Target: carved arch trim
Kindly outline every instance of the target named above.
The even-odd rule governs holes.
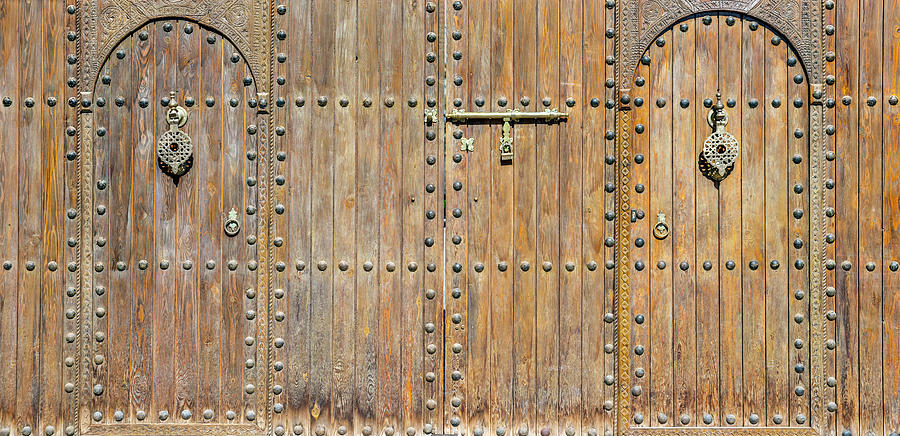
[[[783,36],[797,52],[810,83],[820,83],[822,78],[822,6],[819,0],[717,0],[709,1],[687,0],[622,0],[619,9],[619,43],[620,87],[629,88],[638,62],[643,53],[656,37],[667,28],[692,15],[713,12],[735,13],[752,17],[762,22]]]
[[[111,54],[120,41],[147,23],[159,19],[168,18],[189,20],[210,28],[232,42],[245,59],[261,96],[267,95],[271,90],[271,83],[274,39],[274,0],[80,0],[78,22],[80,43],[79,82],[82,93],[92,91],[103,63]]]

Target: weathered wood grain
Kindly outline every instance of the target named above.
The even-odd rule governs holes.
[[[338,102],[334,109],[333,152],[333,258],[327,261],[332,264],[331,275],[334,288],[331,296],[334,307],[331,323],[331,346],[332,364],[331,411],[335,426],[346,428],[350,434],[356,434],[353,424],[355,366],[354,351],[354,331],[357,327],[354,307],[355,275],[359,273],[355,266],[357,235],[356,231],[357,141],[356,129],[358,104],[348,104],[357,100],[357,66],[356,62],[357,26],[357,5],[351,2],[335,2],[333,73],[335,86],[334,93],[335,99],[343,98],[349,100],[347,104]],[[422,329],[414,328],[418,333]]]
[[[582,415],[581,367],[582,341],[582,289],[583,265],[581,261],[582,251],[582,229],[583,221],[581,172],[583,163],[582,150],[582,113],[583,77],[582,68],[570,68],[566,66],[583,64],[583,2],[561,2],[559,20],[559,43],[560,87],[558,100],[553,101],[561,108],[566,107],[571,112],[567,122],[560,124],[560,139],[559,222],[560,242],[559,305],[566,310],[560,310],[560,344],[559,401],[560,425],[568,431],[583,434],[581,427]]]
[[[787,149],[788,133],[780,129],[765,129],[765,199],[766,259],[760,261],[759,268],[766,272],[766,387],[768,426],[789,425],[791,419],[789,405],[791,388],[788,383],[788,356],[790,345],[788,331],[789,314],[788,310],[789,296],[787,269],[788,249],[788,199],[789,183],[787,173],[789,158]],[[787,68],[785,61],[788,52],[783,44],[775,46],[771,41],[775,34],[766,28],[765,69],[765,99],[761,101],[765,109],[765,125],[787,125]],[[782,267],[774,268],[772,262],[778,262]],[[779,416],[781,423],[774,420]]]
[[[703,181],[696,178],[695,164],[698,152],[696,148],[702,133],[696,129],[704,121],[695,119],[695,106],[702,104],[696,98],[695,86],[696,62],[695,41],[699,19],[689,19],[672,36],[673,63],[672,68],[673,79],[672,104],[679,104],[673,111],[672,129],[673,133],[672,163],[673,167],[673,192],[670,228],[673,250],[672,266],[673,270],[673,361],[681,363],[674,366],[674,390],[673,407],[679,417],[672,416],[681,425],[695,425],[701,422],[697,406],[697,351],[696,318],[697,314],[696,271],[700,266],[695,249],[695,213],[696,184]],[[681,415],[688,416],[688,424],[682,424]],[[687,100],[687,108],[681,102]]]
[[[678,419],[673,408],[674,383],[673,348],[673,306],[674,302],[673,271],[677,268],[673,262],[673,239],[667,237],[662,240],[650,235],[647,239],[649,251],[646,262],[649,273],[650,283],[648,288],[650,295],[648,317],[650,368],[647,386],[650,399],[650,407],[647,418],[652,426],[668,426]],[[649,201],[644,220],[650,224],[651,233],[659,218],[657,214],[665,214],[666,223],[673,216],[674,178],[673,149],[675,132],[673,128],[673,57],[672,36],[675,32],[669,31],[649,48],[651,63],[649,67],[649,97],[646,104],[649,108],[648,133],[651,137],[648,158],[649,177],[647,181]]]
[[[697,401],[698,424],[721,425],[721,413],[719,341],[720,319],[721,314],[719,277],[721,269],[719,239],[719,193],[713,183],[697,171],[696,176],[696,249],[697,263],[694,267],[697,282],[697,374],[698,378]],[[703,142],[711,131],[706,121],[709,108],[705,107],[704,100],[709,99],[715,104],[719,73],[719,23],[715,16],[708,16],[697,20],[696,37],[696,85],[694,102],[695,114],[695,127],[698,131],[696,151],[702,150]],[[702,419],[707,415],[713,417],[710,423]]]
[[[742,183],[743,178],[742,159],[737,159],[731,175],[719,184],[718,218],[719,258],[716,267],[719,271],[719,351],[720,355],[719,376],[721,405],[720,416],[728,425],[731,417],[735,422],[743,422],[742,372],[743,368],[742,344],[743,330],[742,321],[743,309],[742,268],[737,267],[742,258]],[[718,84],[729,120],[725,129],[736,138],[741,138],[743,103],[741,88],[743,76],[742,61],[742,22],[730,14],[721,14],[717,17],[719,22],[718,73]]]
[[[474,259],[486,263],[486,272],[490,272],[488,286],[481,290],[482,301],[490,315],[489,332],[489,362],[486,380],[490,386],[489,408],[490,416],[490,426],[484,430],[493,434],[499,428],[513,428],[513,416],[514,350],[513,335],[504,327],[513,324],[514,299],[513,280],[517,267],[514,256],[514,207],[515,191],[507,188],[514,186],[514,168],[501,162],[498,144],[501,136],[502,124],[494,122],[489,128],[490,142],[485,141],[484,152],[491,149],[491,153],[479,153],[487,171],[470,174],[470,182],[476,179],[483,188],[482,194],[489,202],[482,207],[488,207],[483,216],[484,232],[478,231],[469,237],[483,238],[490,244],[487,256]],[[482,47],[490,61],[489,77],[475,77],[475,86],[482,87],[485,91],[482,95],[491,111],[504,111],[514,97],[515,39],[514,2],[509,0],[493,1],[488,17],[490,25],[484,29],[489,36],[486,45]],[[483,329],[483,325],[475,325],[476,329]]]
[[[765,30],[746,19],[740,23],[742,36],[741,51],[741,63],[742,77],[740,93],[741,115],[741,172],[741,257],[735,260],[741,270],[742,317],[740,321],[742,326],[742,363],[743,419],[739,421],[745,426],[767,423],[765,364],[766,341],[765,336],[765,269],[750,268],[750,262],[765,263],[765,209],[765,148],[764,137],[758,133],[765,130],[765,65],[760,60],[765,58]],[[754,414],[760,418],[755,424],[750,418]],[[730,119],[735,119],[735,114],[730,114]]]
[[[560,344],[558,338],[560,331],[559,309],[561,300],[558,291],[559,276],[562,272],[559,229],[560,223],[559,199],[560,195],[560,128],[555,124],[536,130],[536,148],[539,159],[537,165],[537,249],[536,260],[542,266],[537,275],[536,353],[535,368],[536,378],[535,382],[537,399],[535,406],[537,431],[547,430],[550,436],[560,436],[559,409],[560,396],[559,385]],[[562,67],[559,63],[560,49],[560,6],[558,2],[539,2],[537,12],[537,49],[538,71],[537,77],[538,97],[541,101],[546,98],[553,104],[559,104],[561,92],[559,84],[559,75]]]

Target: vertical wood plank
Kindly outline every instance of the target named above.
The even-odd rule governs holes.
[[[113,263],[123,262],[127,266],[124,271],[116,270],[110,272],[108,310],[109,324],[116,327],[109,330],[107,339],[110,352],[105,358],[108,366],[107,401],[107,415],[121,411],[124,419],[132,417],[128,399],[129,390],[129,351],[132,341],[131,296],[136,290],[131,287],[131,275],[138,270],[138,265],[131,263],[133,250],[132,237],[134,216],[131,201],[133,189],[135,163],[133,157],[137,138],[133,134],[132,119],[138,109],[136,102],[137,89],[132,82],[135,78],[133,60],[135,54],[133,36],[129,36],[118,47],[125,52],[123,60],[114,55],[109,58],[111,84],[109,90],[110,117],[117,121],[107,126],[110,146],[109,156],[108,201],[110,228],[119,230],[108,234],[109,255]]]
[[[354,353],[355,303],[355,276],[358,272],[351,262],[356,258],[356,164],[357,142],[356,129],[357,105],[348,103],[357,101],[357,69],[356,65],[357,13],[355,2],[335,2],[335,14],[333,68],[335,87],[333,94],[336,99],[347,99],[347,103],[338,102],[334,110],[334,136],[333,166],[334,193],[332,214],[334,237],[334,248],[332,278],[334,284],[331,352],[333,361],[332,366],[331,411],[336,428],[343,427],[351,434],[355,434],[353,423],[355,362],[353,358]]]
[[[426,164],[423,183],[425,188],[424,263],[426,269],[423,288],[425,297],[423,318],[426,347],[434,347],[437,352],[425,356],[423,370],[425,411],[424,420],[424,432],[439,431],[443,428],[443,403],[444,387],[443,366],[445,359],[445,332],[443,327],[444,301],[437,298],[438,291],[444,287],[444,269],[445,245],[443,217],[437,214],[443,209],[446,198],[443,167],[444,153],[442,148],[444,135],[438,119],[424,125],[424,158]],[[446,56],[444,50],[446,36],[443,9],[439,2],[431,8],[426,3],[424,23],[425,41],[422,48],[426,53],[426,60],[430,60],[429,54],[435,58],[424,65],[424,98],[427,109],[438,114],[445,100],[444,87],[445,72],[444,65]],[[452,342],[450,351],[455,355],[463,352],[462,345]]]
[[[238,221],[241,225],[241,232],[235,237],[222,239],[222,259],[225,267],[222,271],[223,298],[222,307],[223,332],[221,345],[222,355],[222,365],[220,411],[240,411],[242,406],[244,350],[244,332],[243,323],[247,322],[244,312],[244,294],[247,283],[242,273],[246,270],[247,259],[245,246],[247,238],[254,231],[250,227],[250,218],[245,213],[246,208],[244,196],[246,156],[245,143],[246,136],[244,115],[246,103],[242,81],[246,73],[246,66],[233,44],[223,41],[224,56],[222,60],[223,104],[227,101],[222,118],[223,128],[222,157],[222,211],[234,209],[238,215]],[[226,418],[223,412],[217,412],[217,418]]]
[[[18,190],[18,222],[19,266],[18,287],[17,355],[16,416],[17,428],[37,426],[40,418],[40,352],[41,340],[40,336],[41,278],[42,235],[43,218],[41,165],[44,155],[40,142],[40,132],[41,110],[34,98],[40,99],[43,68],[42,62],[43,32],[26,32],[19,33],[20,93],[13,100],[13,107],[18,107],[18,117],[19,149],[15,157],[19,159]],[[25,0],[21,4],[21,27],[28,29],[41,29],[42,2]],[[24,102],[29,98],[34,104],[30,107]]]
[[[888,104],[882,106],[883,128],[882,154],[883,168],[882,197],[882,216],[883,242],[881,270],[883,277],[883,326],[882,330],[883,344],[882,352],[883,358],[882,393],[883,391],[884,428],[886,432],[897,432],[900,427],[900,291],[900,278],[896,272],[900,258],[900,157],[896,152],[896,145],[900,140],[900,110],[889,99],[896,99],[900,89],[900,40],[897,36],[897,30],[900,25],[900,4],[895,0],[885,0],[884,4],[883,53],[884,59],[882,103],[887,100]]]
[[[155,174],[154,213],[153,217],[156,261],[160,270],[156,273],[152,315],[153,331],[153,353],[152,404],[147,416],[156,421],[164,411],[172,416],[175,398],[175,326],[173,322],[175,316],[176,280],[182,265],[177,256],[176,247],[177,229],[176,217],[178,193],[172,179],[164,174],[154,165],[151,174]],[[156,44],[155,68],[157,77],[151,84],[155,89],[149,97],[149,105],[154,108],[154,117],[151,121],[155,132],[151,142],[155,150],[156,139],[168,128],[165,115],[167,108],[162,105],[162,99],[168,97],[170,92],[178,90],[177,63],[179,21],[155,22],[146,29]],[[165,22],[171,25],[168,31],[164,30]]]
[[[858,117],[860,101],[857,97],[859,73],[858,51],[859,47],[859,1],[852,1],[835,10],[835,27],[844,30],[835,40],[836,49],[835,96],[838,102],[834,110],[836,117],[835,154],[842,157],[836,160],[836,190],[835,208],[838,213],[835,223],[835,299],[837,317],[835,329],[837,370],[835,376],[837,380],[838,432],[846,430],[859,435],[859,365],[858,342],[859,320],[858,275],[856,268],[844,269],[844,262],[854,265],[858,264],[859,227],[857,223],[859,202],[858,152],[859,140],[858,134],[859,122]]]
[[[492,136],[491,125],[470,123],[465,130],[466,136],[474,140],[475,152],[462,152],[460,159],[467,161],[466,179],[448,180],[448,184],[462,182],[466,188],[467,202],[454,208],[448,205],[446,219],[450,221],[465,221],[467,233],[467,260],[464,264],[470,273],[467,284],[466,331],[469,348],[466,367],[467,391],[467,421],[471,431],[480,431],[490,435],[494,429],[492,363],[492,279],[498,272],[499,267],[492,254],[493,246],[491,219],[494,198],[492,194],[492,162],[499,158],[493,150],[500,137]],[[468,49],[466,53],[468,76],[461,76],[464,85],[468,85],[467,109],[473,111],[483,110],[485,104],[490,108],[494,107],[493,99],[500,97],[492,94],[491,80],[494,51],[491,46],[493,32],[491,27],[496,1],[484,2],[471,2],[468,12]],[[454,296],[455,287],[449,287],[450,297]],[[455,134],[462,135],[463,131],[455,127]]]
[[[468,311],[471,287],[468,282],[470,271],[473,276],[477,275],[468,259],[468,223],[471,219],[468,199],[469,185],[467,177],[468,163],[459,147],[460,138],[469,136],[468,127],[445,122],[444,149],[444,190],[446,198],[444,207],[435,212],[445,224],[445,240],[450,241],[446,246],[445,257],[446,276],[443,289],[436,293],[441,296],[446,305],[444,321],[445,340],[444,422],[443,429],[445,433],[464,432],[469,433],[475,426],[474,420],[470,418],[477,398],[468,391],[470,375],[468,365],[472,344],[469,340],[469,321],[473,314]],[[450,58],[445,59],[445,79],[444,90],[446,98],[442,107],[443,112],[451,111],[451,100],[454,108],[471,104],[468,82],[470,59],[477,60],[468,49],[471,35],[468,21],[469,9],[452,8],[451,1],[444,0],[442,9],[446,13],[444,35],[446,52],[460,53],[460,59]],[[466,210],[468,220],[459,220],[447,215],[451,209]],[[457,290],[460,294],[459,298],[446,298],[446,294]],[[459,343],[460,353],[454,353],[451,348]]]
[[[805,297],[805,290],[809,289],[809,274],[805,267],[809,259],[809,167],[802,162],[809,162],[809,113],[808,102],[809,88],[805,80],[801,66],[793,50],[789,50],[787,59],[788,65],[788,98],[789,102],[787,132],[789,136],[788,143],[789,156],[785,162],[789,165],[788,174],[789,189],[787,218],[789,231],[787,242],[792,244],[783,266],[788,269],[789,314],[791,318],[789,333],[792,342],[800,339],[807,344],[810,340],[810,308],[809,299]],[[790,358],[790,382],[793,392],[791,404],[792,425],[806,425],[810,415],[810,402],[811,388],[809,382],[810,346],[797,347],[795,344],[791,349]],[[800,155],[802,164],[794,164],[793,157]]]
[[[883,287],[881,259],[883,246],[882,221],[883,200],[881,192],[883,187],[882,136],[883,75],[884,1],[860,0],[859,45],[858,113],[859,121],[859,186],[866,188],[859,191],[859,223],[858,262],[850,267],[858,270],[859,321],[860,389],[859,405],[861,434],[881,434],[885,431],[884,425],[882,381],[883,373],[883,348],[882,333]]]
[[[380,25],[378,4],[377,0],[363,0],[358,3],[358,28],[357,39],[359,63],[358,84],[358,97],[370,104],[358,110],[357,166],[356,219],[357,242],[356,249],[356,339],[355,344],[356,362],[356,421],[354,425],[358,429],[366,426],[377,429],[379,391],[383,389],[382,382],[378,377],[379,331],[379,276],[381,272],[379,254],[381,204],[379,195],[380,173],[380,147],[374,146],[382,135],[380,122],[381,102],[379,84],[379,70],[381,51],[380,39],[384,33]]]
[[[607,310],[603,310],[605,289],[603,278],[604,243],[605,219],[604,200],[606,172],[611,168],[605,164],[606,145],[604,136],[605,113],[601,106],[604,89],[605,31],[606,25],[604,4],[599,2],[584,2],[583,16],[584,30],[582,40],[584,49],[583,58],[584,89],[578,100],[582,102],[583,122],[582,135],[583,153],[582,178],[583,182],[582,203],[583,225],[581,231],[583,276],[581,317],[582,321],[582,381],[583,403],[582,427],[586,434],[598,434],[604,432],[605,416],[603,409],[605,399],[603,379],[606,372],[613,370],[604,363],[604,316]]]
[[[18,190],[4,189],[0,191],[0,220],[0,248],[3,255],[3,271],[0,271],[0,353],[5,364],[0,365],[0,424],[3,428],[14,423],[17,399],[16,392],[17,375],[18,371],[16,346],[18,341],[18,277],[21,266],[19,262],[18,225],[19,198]],[[18,99],[19,87],[19,48],[20,2],[4,4],[0,11],[0,23],[6,31],[0,33],[0,56],[7,61],[0,66],[0,93],[11,98]],[[14,186],[18,183],[19,159],[6,159],[0,163],[0,183],[4,186]],[[6,155],[15,157],[18,153],[18,131],[10,129],[0,129],[0,150]],[[5,127],[18,123],[18,107],[3,105],[0,109],[0,119]]]
[[[403,427],[407,432],[422,428],[424,404],[423,399],[424,387],[423,356],[427,353],[424,342],[423,315],[424,241],[424,150],[422,145],[424,140],[424,113],[420,105],[423,100],[424,26],[425,5],[421,2],[404,2],[402,10],[402,70],[402,85],[399,90],[402,139],[401,154],[402,175],[400,192],[401,216],[401,253],[399,274],[401,282],[401,329],[403,338],[400,364],[402,368],[401,381],[403,388],[401,408]]]
[[[65,37],[65,10],[61,2],[53,2],[43,9],[44,39],[42,61],[44,67],[41,95],[35,95],[36,103],[43,108],[41,140],[45,153],[42,169],[44,209],[45,218],[42,229],[42,258],[39,264],[43,271],[41,296],[42,304],[41,324],[42,360],[40,375],[41,383],[41,420],[37,428],[46,430],[47,426],[62,428],[61,404],[63,392],[58,388],[62,382],[63,301],[65,293],[59,291],[64,289],[63,273],[65,264],[63,243],[65,239],[64,226],[64,141],[66,56]],[[57,102],[51,106],[51,99]]]
[[[139,412],[149,413],[152,399],[153,367],[153,333],[154,281],[159,262],[155,252],[154,195],[156,163],[155,158],[156,109],[154,87],[156,83],[156,56],[161,53],[154,38],[132,38],[132,67],[134,94],[142,109],[132,111],[131,135],[135,144],[133,152],[134,172],[131,199],[132,215],[130,265],[135,265],[141,260],[146,260],[149,267],[145,270],[131,268],[131,287],[133,291],[131,301],[131,323],[134,334],[131,341],[131,356],[130,393],[133,417]],[[155,31],[155,25],[149,28]]]
[[[718,265],[719,273],[720,315],[719,319],[721,419],[729,426],[743,421],[742,370],[742,315],[744,311],[742,303],[742,269],[737,267],[742,258],[742,213],[742,160],[738,159],[730,176],[719,185],[718,217],[719,243],[720,248]],[[742,32],[739,17],[722,13],[719,17],[719,84],[722,94],[722,101],[730,119],[725,129],[736,138],[741,138],[743,102],[741,97],[742,65]]]
[[[198,219],[199,244],[196,260],[198,271],[198,334],[200,339],[198,353],[198,394],[194,416],[206,422],[215,422],[222,418],[220,408],[220,374],[222,370],[220,351],[223,333],[223,278],[226,273],[222,272],[227,267],[222,256],[222,245],[225,211],[223,205],[223,132],[225,127],[222,123],[228,103],[223,85],[224,49],[226,42],[212,31],[204,29],[198,36],[201,40],[199,50],[200,87],[195,99],[199,102],[199,121],[196,151],[196,163],[198,195],[204,192],[204,200],[199,202]],[[218,413],[210,420],[201,414],[208,409]]]
[[[175,348],[175,403],[170,415],[175,419],[181,420],[182,410],[191,411],[197,402],[198,386],[198,354],[199,346],[198,301],[198,270],[204,269],[205,260],[199,258],[199,239],[200,221],[197,217],[200,209],[200,192],[204,193],[202,202],[207,204],[212,200],[209,189],[200,185],[200,171],[190,171],[179,179],[177,190],[175,225],[176,236],[174,260],[178,265],[175,281],[177,288],[174,302]],[[188,105],[189,98],[202,107],[204,98],[200,94],[201,77],[200,64],[200,44],[201,30],[195,24],[183,21],[176,27],[177,61],[176,91],[178,102],[190,111],[187,123],[182,129],[195,139],[199,133],[201,116],[195,106]],[[195,161],[204,157],[195,149]]]
[[[531,433],[536,431],[535,414],[535,361],[536,275],[540,270],[535,258],[536,250],[536,193],[534,181],[539,157],[536,152],[535,131],[548,126],[522,123],[514,128],[515,156],[513,166],[513,185],[516,192],[507,194],[512,196],[515,209],[511,231],[514,239],[513,270],[514,279],[513,288],[512,319],[513,331],[512,340],[514,363],[513,408],[511,432],[525,429]],[[525,111],[535,110],[539,102],[536,93],[537,60],[536,56],[537,42],[536,24],[537,1],[528,0],[515,3],[514,22],[514,52],[512,56],[516,66],[513,71],[514,94],[509,97],[515,108]]]
[[[559,234],[560,218],[559,206],[560,186],[560,128],[555,124],[536,130],[536,154],[540,157],[537,170],[537,259],[542,265],[537,279],[536,352],[536,425],[539,431],[547,430],[550,436],[559,436],[559,404],[560,400],[559,383],[560,347],[559,343],[560,325],[558,314],[560,303],[558,287],[562,266],[560,262],[560,238]],[[538,48],[538,96],[541,100],[548,99],[552,104],[559,103],[560,89],[558,85],[561,65],[559,58],[560,6],[558,1],[538,2],[537,20]]]
[[[311,92],[311,65],[314,54],[310,48],[312,35],[312,9],[310,0],[299,0],[288,3],[289,28],[294,30],[287,33],[286,64],[289,71],[286,80],[291,94],[287,99],[290,106],[286,123],[287,159],[289,191],[285,203],[289,221],[289,234],[286,238],[292,269],[288,284],[286,302],[292,309],[287,311],[286,353],[289,357],[287,365],[286,400],[287,418],[292,420],[291,428],[310,430],[310,390],[309,371],[311,359],[310,352],[310,280],[313,263],[311,259],[311,162],[309,158],[311,147],[311,110],[316,101]]]
[[[513,360],[514,344],[506,326],[513,325],[513,271],[520,269],[514,264],[513,241],[514,192],[507,188],[513,186],[513,167],[502,163],[497,144],[501,135],[502,124],[494,123],[490,128],[492,142],[486,144],[490,150],[488,165],[489,171],[480,174],[490,192],[485,192],[485,197],[491,196],[488,218],[490,249],[489,256],[490,286],[484,292],[490,313],[490,362],[488,367],[490,390],[490,403],[491,429],[506,428],[514,429],[512,411],[514,373]],[[486,86],[490,93],[486,95],[491,111],[505,111],[508,99],[513,98],[515,25],[513,0],[496,0],[491,2],[490,18],[489,43],[485,49],[490,51],[490,78],[483,81],[477,77],[478,84]]]
[[[696,78],[695,39],[699,19],[688,19],[678,26],[678,31],[673,31],[673,105],[677,100],[680,107],[673,109],[672,129],[674,133],[673,144],[673,205],[670,227],[673,249],[673,269],[678,264],[673,277],[673,361],[681,363],[674,366],[674,410],[681,414],[677,418],[679,425],[699,425],[700,419],[696,394],[697,387],[696,276],[695,270],[700,267],[695,253],[695,220],[696,176],[696,145],[699,141],[694,107],[703,105],[696,97],[695,84]],[[682,424],[682,415],[687,417],[687,424]]]
[[[720,289],[719,234],[718,191],[712,181],[695,171],[697,193],[696,202],[696,248],[697,264],[695,268],[697,284],[697,362],[698,384],[697,396],[698,406],[698,424],[720,425],[720,389],[719,364],[720,342],[719,336],[720,324]],[[703,142],[710,132],[706,120],[709,108],[705,107],[704,100],[709,99],[714,103],[718,86],[719,32],[718,22],[715,16],[706,16],[698,20],[696,35],[696,70],[695,125],[698,131],[696,150],[702,150]]]
[[[651,302],[655,296],[652,291],[648,267],[652,266],[650,249],[651,227],[655,222],[656,216],[651,209],[649,186],[652,191],[650,134],[647,130],[650,120],[650,87],[651,75],[650,62],[642,62],[636,67],[631,95],[634,99],[633,112],[632,148],[634,155],[632,170],[632,211],[618,211],[632,214],[631,267],[632,310],[631,337],[632,351],[631,362],[632,386],[639,386],[641,394],[633,397],[632,406],[632,426],[651,426],[650,407],[651,386],[649,382],[652,378],[650,349],[651,345],[650,328],[655,321],[651,314]],[[645,59],[650,57],[649,47],[644,53]]]
[[[651,425],[668,426],[671,420],[676,420],[673,404],[674,385],[673,380],[673,272],[674,268],[672,239],[649,237],[650,251],[647,261],[650,272],[650,283],[648,289],[651,293],[649,312],[649,324],[650,340],[649,344],[650,364],[649,392],[650,398],[649,418]],[[651,229],[656,225],[659,213],[664,213],[668,222],[672,215],[674,190],[673,146],[674,142],[672,95],[673,87],[672,29],[659,38],[650,48],[649,82],[650,86],[648,104],[650,111],[648,127],[651,138],[649,150],[649,206],[645,212],[645,220],[649,222]]]
[[[559,36],[560,92],[558,104],[561,109],[564,101],[570,113],[568,120],[560,125],[560,195],[559,199],[560,219],[560,264],[564,263],[564,271],[560,271],[559,290],[560,306],[560,400],[560,425],[581,435],[582,407],[581,372],[582,336],[582,284],[583,268],[580,261],[582,254],[582,199],[583,181],[581,177],[582,165],[582,113],[583,101],[579,101],[583,94],[583,73],[581,68],[569,66],[581,66],[583,61],[583,2],[560,2],[560,31]]]
[[[401,321],[402,293],[400,275],[395,269],[404,267],[398,264],[401,260],[401,216],[403,203],[402,192],[402,138],[399,133],[401,122],[400,105],[404,104],[401,92],[403,79],[401,59],[402,53],[401,38],[394,36],[382,39],[383,54],[380,61],[382,105],[381,120],[381,159],[380,194],[382,198],[380,248],[381,264],[377,266],[380,270],[379,343],[378,369],[379,381],[384,388],[379,391],[379,404],[382,426],[401,432],[401,405],[403,392],[400,365],[402,341]],[[403,29],[402,3],[382,0],[380,7],[384,27],[394,29]]]
[[[766,387],[768,425],[785,425],[790,423],[788,403],[791,388],[788,383],[788,354],[789,350],[788,321],[788,286],[787,268],[773,268],[773,262],[784,262],[788,255],[787,238],[788,230],[786,217],[789,187],[787,176],[788,155],[787,150],[787,133],[781,129],[765,129],[765,203],[766,259],[760,262],[758,267],[764,269],[766,276]],[[776,35],[766,28],[765,69],[765,126],[784,126],[787,122],[787,68],[785,63],[786,51],[784,45],[774,45],[771,40]]]
[[[765,193],[765,151],[764,137],[758,134],[765,130],[765,31],[754,22],[746,20],[741,23],[742,33],[742,47],[741,66],[743,73],[740,102],[743,108],[741,122],[741,187],[741,258],[737,261],[742,273],[742,356],[743,374],[742,379],[744,412],[742,421],[744,426],[767,424],[766,407],[765,352],[767,344],[765,338],[765,270],[750,267],[750,262],[765,262]],[[758,421],[753,422],[753,415],[758,416]]]
[[[333,376],[332,335],[333,303],[333,278],[331,269],[338,267],[333,261],[334,213],[334,108],[338,103],[335,95],[334,70],[336,3],[328,1],[313,2],[312,47],[316,52],[312,67],[312,95],[325,105],[317,104],[313,109],[313,124],[310,159],[313,163],[311,170],[312,197],[311,204],[312,261],[316,263],[316,268],[311,271],[310,316],[311,333],[310,340],[310,398],[311,428],[323,428],[329,432],[333,431],[332,424],[331,393]]]

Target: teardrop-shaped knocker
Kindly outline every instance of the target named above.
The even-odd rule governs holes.
[[[158,164],[161,170],[172,178],[176,187],[180,177],[189,171],[193,162],[193,147],[191,139],[186,133],[180,130],[188,121],[188,114],[185,108],[179,105],[175,99],[175,92],[170,92],[166,121],[170,128],[162,134],[158,140],[157,149]]]
[[[739,145],[737,139],[723,129],[728,124],[728,116],[721,101],[721,94],[717,92],[717,101],[707,116],[708,124],[715,130],[706,138],[698,160],[698,165],[702,174],[713,181],[717,189],[720,182],[726,178],[733,170],[739,154]]]

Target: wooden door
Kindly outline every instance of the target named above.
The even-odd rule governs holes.
[[[144,25],[122,40],[102,66],[94,93],[92,182],[90,186],[94,206],[92,239],[81,242],[92,244],[93,289],[82,301],[90,308],[82,313],[90,331],[83,345],[91,350],[85,362],[83,420],[90,420],[90,433],[131,434],[209,431],[255,433],[266,429],[267,353],[265,289],[258,289],[258,211],[256,90],[254,80],[240,52],[220,34],[196,23],[180,20],[160,20]],[[178,178],[164,172],[157,149],[161,137],[173,128],[185,133],[193,146],[190,168]],[[172,94],[188,118],[180,127],[166,121]]]
[[[809,229],[809,88],[796,53],[781,36],[751,18],[724,13],[691,17],[668,28],[652,43],[638,63],[632,90],[633,108],[632,236],[630,241],[631,339],[630,361],[631,427],[809,427],[811,401],[810,372],[810,336]],[[718,183],[700,171],[705,142],[714,130],[707,120],[717,101],[717,91],[728,118],[724,130],[735,137],[740,151],[729,175]]]

